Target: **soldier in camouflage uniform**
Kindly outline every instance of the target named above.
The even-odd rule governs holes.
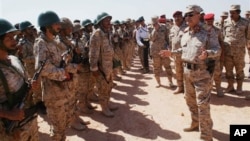
[[[181,39],[181,46],[183,47],[173,52],[167,51],[162,51],[160,54],[163,56],[171,56],[171,54],[175,54],[182,53],[181,57],[183,61],[184,65],[184,77],[185,99],[191,113],[192,122],[190,127],[184,129],[185,132],[198,131],[200,128],[201,134],[200,139],[207,141],[212,141],[212,126],[213,124],[210,113],[210,107],[211,85],[212,87],[211,79],[211,75],[207,69],[209,69],[208,67],[207,60],[215,57],[219,55],[220,51],[220,46],[217,37],[210,37],[210,46],[205,46],[208,39],[208,34],[207,32],[200,23],[200,13],[203,9],[199,6],[195,5],[191,5],[187,7],[186,15],[186,19],[188,26],[185,30],[183,35]]]
[[[111,106],[109,102],[110,102],[110,97],[113,84],[112,76],[113,66],[113,61],[112,63],[114,52],[110,34],[111,30],[111,25],[110,20],[111,22],[112,17],[106,13],[103,13],[97,16],[97,23],[99,27],[99,28],[94,31],[90,39],[90,51],[89,53],[90,69],[92,72],[93,76],[95,76],[96,80],[96,84],[98,89],[99,97],[99,103],[100,103],[103,115],[107,117],[114,117],[114,113],[111,111],[117,109],[117,107]]]
[[[88,52],[89,54],[89,48],[83,40],[81,40],[81,38],[83,34],[81,25],[77,23],[78,24],[74,24],[73,31],[72,33],[73,37],[72,43],[74,44],[74,51],[73,62],[78,64],[82,64],[83,70],[83,71],[76,74],[76,76],[78,80],[77,87],[76,85],[77,91],[76,96],[79,101],[78,107],[80,111],[84,112],[85,113],[92,113],[91,109],[92,110],[96,108],[97,107],[92,106],[89,100],[88,101],[88,97],[91,92],[90,85],[92,77],[90,70]]]
[[[18,45],[20,50],[19,51],[18,56],[23,62],[25,67],[28,72],[29,78],[30,78],[34,75],[35,69],[35,59],[34,50],[33,48],[35,39],[34,32],[34,26],[28,21],[24,21],[19,24],[19,29],[20,29],[22,33],[22,37],[20,40]],[[45,110],[46,110],[43,103],[42,104],[42,99],[41,88],[38,89],[40,90],[35,91],[33,95],[34,102],[37,103],[39,102],[39,108],[43,108],[41,110],[43,109],[42,113],[46,113]]]
[[[76,73],[80,67],[74,64],[67,64],[67,60],[63,60],[61,55],[65,52],[65,48],[59,46],[55,38],[59,32],[61,27],[60,20],[58,16],[55,12],[51,11],[47,11],[40,14],[38,18],[38,23],[40,27],[41,34],[36,40],[34,46],[37,50],[36,60],[35,65],[37,69],[40,65],[40,61],[47,60],[43,70],[41,73],[42,84],[42,88],[43,100],[47,108],[47,115],[51,129],[52,141],[64,141],[66,138],[65,131],[68,126],[69,122],[69,118],[67,114],[72,114],[65,112],[68,110],[68,106],[65,106],[69,103],[68,98],[72,93],[70,90],[68,81],[73,81],[72,75],[69,73]]]
[[[119,34],[118,31],[120,27],[120,22],[117,20],[113,22],[112,37],[112,42],[114,46],[114,58],[121,63],[121,61],[123,57],[123,53],[121,49],[121,39]],[[118,79],[122,79],[121,78],[117,76],[117,73],[125,74],[125,72],[122,68],[122,66],[116,66],[118,67],[114,68],[114,77],[117,77],[113,79],[115,80],[116,79],[120,80]]]
[[[89,47],[91,34],[93,33],[93,25],[94,25],[91,21],[90,19],[86,19],[82,21],[82,25],[84,28],[83,34],[81,39],[83,43],[84,43],[86,48],[84,48],[88,50],[87,51],[86,53],[89,52]],[[96,86],[96,81],[94,77],[92,76],[94,75],[90,75],[89,92],[87,97],[89,102],[90,101],[98,102],[99,99],[97,94],[94,92],[95,84]]]
[[[170,43],[170,47],[168,47],[172,49],[172,51],[178,50],[181,46],[180,42],[182,37],[184,33],[184,31],[187,26],[182,15],[182,13],[181,11],[177,11],[173,13],[173,16],[175,23],[170,30],[169,39]],[[174,94],[182,93],[184,92],[183,77],[183,63],[181,59],[181,55],[180,55],[171,56],[174,58],[175,68],[176,74],[177,88],[174,92]]]
[[[235,91],[233,84],[234,84],[235,78],[233,71],[234,66],[235,67],[236,73],[236,77],[237,85],[236,94],[243,94],[242,87],[243,82],[244,78],[245,56],[245,47],[246,43],[250,40],[250,31],[249,22],[245,19],[241,17],[240,16],[240,5],[231,5],[230,12],[230,19],[225,20],[224,22],[224,26],[223,30],[224,34],[225,59],[226,77],[228,81],[228,86],[225,92],[231,92]]]
[[[160,51],[162,50],[166,50],[166,44],[168,36],[168,33],[165,25],[161,24],[158,23],[158,17],[156,16],[157,17],[152,17],[152,24],[154,28],[150,36],[151,45],[150,54],[152,56],[153,62],[154,72],[155,78],[158,84],[157,88],[161,86],[160,75],[162,68],[163,65],[167,74],[168,81],[168,85],[169,87],[173,87],[173,84],[172,79],[173,73],[170,65],[171,61],[169,57],[166,57],[162,58],[159,54]]]
[[[13,132],[9,133],[6,132],[6,125],[5,127],[6,120],[15,121],[20,121],[24,119],[25,115],[23,109],[16,108],[15,106],[21,103],[24,98],[24,94],[28,93],[28,86],[27,82],[28,80],[28,76],[27,71],[25,71],[24,67],[21,62],[18,58],[14,56],[8,54],[13,50],[15,50],[17,43],[14,38],[16,34],[17,29],[10,23],[4,19],[0,19],[0,23],[1,27],[0,32],[0,87],[0,137],[1,141],[39,141],[38,132],[38,128],[37,117],[30,121],[22,127],[18,128],[14,128]],[[26,101],[24,107],[28,109],[30,105],[27,105],[30,101]],[[34,88],[36,87],[31,87]]]
[[[33,53],[33,46],[35,38],[34,36],[33,29],[33,25],[28,21],[24,21],[19,24],[19,29],[21,30],[23,37],[20,39],[19,44],[21,47],[22,48],[20,53],[18,54],[22,56],[19,56],[19,57],[24,63],[24,65],[26,69],[28,72],[30,78],[32,77],[35,71],[35,59]]]
[[[61,17],[61,28],[59,34],[59,35],[56,41],[58,46],[61,48],[63,48],[63,52],[67,52],[62,54],[61,58],[65,59],[64,63],[61,67],[65,68],[65,67],[69,66],[73,66],[77,64],[79,62],[75,62],[75,60],[73,60],[76,54],[74,54],[74,50],[75,46],[71,43],[71,37],[73,26],[72,22],[67,18],[63,17],[62,19]],[[77,112],[76,111],[76,92],[78,84],[78,74],[74,73],[75,74],[71,73],[72,80],[64,82],[65,86],[69,88],[70,94],[66,95],[67,97],[68,103],[65,104],[67,114],[68,118],[67,125],[71,126],[73,129],[80,130],[84,130],[86,127],[80,123],[82,123],[82,122]],[[78,64],[78,66],[81,66],[81,64]]]
[[[215,37],[217,37],[220,44],[221,51],[219,52],[223,52],[223,40],[222,33],[220,29],[214,26],[213,21],[214,23],[214,15],[213,13],[209,13],[204,16],[205,24],[205,29],[207,30],[209,37],[213,36],[212,40]],[[221,56],[217,56],[219,57],[214,58],[215,62],[215,66],[214,70],[213,77],[215,84],[216,88],[217,96],[221,97],[225,95],[224,94],[221,87],[221,80],[222,68],[220,63],[221,61]],[[210,42],[210,38],[207,43],[208,47],[209,46],[211,41]]]

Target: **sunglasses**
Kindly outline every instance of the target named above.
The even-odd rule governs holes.
[[[192,17],[197,14],[195,13],[188,13],[184,15],[186,16],[184,17]]]

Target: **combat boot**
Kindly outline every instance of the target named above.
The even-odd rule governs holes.
[[[236,94],[238,94],[238,95],[243,93],[242,88],[243,81],[239,80],[237,82],[237,87]]]
[[[184,93],[184,87],[182,86],[178,86],[174,92],[172,93],[175,94]]]
[[[234,92],[235,91],[233,83],[234,82],[230,80],[229,82],[228,80],[228,86],[225,91],[225,93]]]
[[[250,95],[248,95],[244,98],[247,100],[250,100]]]
[[[111,111],[115,111],[119,109],[118,106],[113,105],[109,104],[108,105],[108,106]]]
[[[86,125],[81,124],[78,120],[75,119],[71,125],[70,124],[71,128],[72,128],[76,130],[81,131],[85,130],[87,128]]]
[[[93,93],[92,94],[88,94],[87,97],[89,101],[98,102],[99,100],[99,98],[97,94]]]
[[[168,84],[169,88],[173,88],[174,86],[173,82],[172,81],[172,77],[168,77]]]
[[[224,95],[224,94],[220,85],[218,84],[216,84],[216,88],[217,96],[219,97],[223,97]]]
[[[157,88],[161,87],[161,84],[160,77],[156,76],[155,78],[157,82],[158,85],[155,87]]]
[[[99,104],[101,104],[102,114],[107,117],[111,118],[114,117],[114,113],[112,112],[108,106],[108,102],[104,102],[104,101]]]
[[[186,128],[183,129],[184,132],[190,132],[195,131],[199,131],[199,123],[197,122],[192,122],[190,127]]]

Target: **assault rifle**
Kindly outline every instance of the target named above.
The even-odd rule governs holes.
[[[23,126],[29,122],[30,121],[37,117],[37,106],[35,105],[27,109],[25,109],[25,118],[23,120],[19,121],[9,121],[7,125],[6,126],[6,132],[8,133],[12,133],[15,128],[19,128]],[[37,71],[35,73],[31,81],[34,81],[38,79],[41,72],[46,62],[46,60],[42,61],[41,60],[41,65]],[[27,91],[24,97],[20,103],[15,106],[19,109],[24,109],[24,107],[25,103],[29,96],[29,92]],[[27,88],[30,89],[30,86]]]

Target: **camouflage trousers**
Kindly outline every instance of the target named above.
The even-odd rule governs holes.
[[[179,87],[183,87],[183,63],[181,59],[181,56],[174,56],[175,69],[176,73],[177,86]]]
[[[10,134],[7,134],[5,131],[5,129],[3,124],[0,120],[0,140],[3,141],[39,141],[38,131],[38,127],[37,118],[34,119],[22,127],[23,128],[18,129],[14,129],[14,132]]]
[[[225,56],[225,62],[226,76],[227,80],[233,82],[235,78],[233,71],[233,70],[235,66],[236,74],[236,80],[239,81],[243,81],[244,77],[245,58],[245,54],[243,51],[242,54],[226,55]]]
[[[220,63],[220,59],[216,59],[215,64],[215,66],[213,75],[213,79],[215,83],[216,84],[220,85],[221,84],[221,80],[222,68]]]
[[[63,82],[48,80],[47,78],[48,81],[43,82],[44,87],[43,98],[45,105],[47,108],[47,115],[50,127],[50,135],[52,136],[52,140],[55,141],[64,141],[66,138],[65,131],[68,126],[69,122],[71,118],[68,114],[72,115],[72,112],[69,112],[69,96],[66,96],[72,94],[72,92],[70,92],[70,88],[67,84],[67,83]]]
[[[92,76],[90,72],[83,72],[77,75],[79,76],[78,78],[79,82],[78,80],[77,90],[76,99],[80,101],[79,102],[80,107],[78,108],[84,108],[84,105],[85,107],[88,101],[88,97],[91,93],[92,91],[93,93],[93,89],[90,89],[93,80]]]
[[[188,107],[191,113],[192,122],[197,123],[199,123],[201,134],[204,137],[208,140],[212,140],[212,128],[213,124],[210,113],[210,106],[211,86],[211,77],[207,70],[197,70],[195,71],[184,68],[184,83],[185,99]]]
[[[131,59],[130,61],[132,54],[130,54],[131,52],[131,48],[130,50],[131,46],[131,44],[128,40],[127,43],[126,41],[122,47],[123,57],[122,64],[124,69],[125,68],[130,68],[131,66]]]
[[[172,69],[170,65],[171,61],[169,57],[163,58],[159,56],[161,55],[153,55],[152,58],[153,56],[153,61],[154,73],[155,77],[159,77],[161,72],[162,72],[162,66],[164,67],[167,74],[167,77],[171,77],[171,79],[173,74]]]
[[[99,101],[102,102],[104,101],[107,102],[110,100],[111,92],[113,85],[112,75],[110,80],[105,79],[103,75],[99,74],[99,75],[96,79],[96,84],[98,91],[99,97]]]

